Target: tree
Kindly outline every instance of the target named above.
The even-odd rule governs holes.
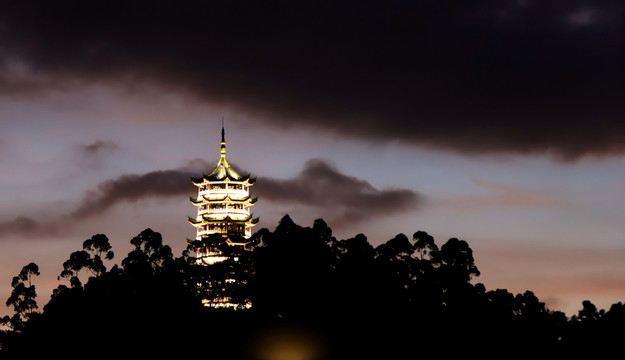
[[[12,280],[13,292],[6,304],[15,308],[16,314],[1,320],[14,331],[0,332],[0,358],[17,358],[29,344],[37,344],[38,357],[68,353],[66,348],[57,345],[71,338],[73,353],[82,356],[96,349],[110,358],[124,352],[145,357],[159,357],[165,346],[177,353],[193,339],[208,339],[212,351],[224,350],[216,358],[230,358],[243,339],[253,338],[260,332],[286,323],[300,325],[325,338],[338,358],[409,358],[405,354],[460,356],[500,357],[502,352],[513,348],[519,355],[530,356],[538,351],[550,355],[597,353],[619,347],[624,334],[625,304],[614,304],[608,313],[598,309],[589,301],[583,302],[583,309],[569,321],[563,313],[549,311],[531,290],[515,295],[504,289],[487,291],[484,285],[470,283],[479,273],[467,241],[452,238],[439,249],[431,236],[422,231],[414,232],[411,242],[403,233],[374,248],[363,234],[344,240],[336,240],[325,222],[317,219],[312,227],[301,227],[285,216],[275,230],[261,229],[249,240],[256,245],[252,253],[228,244],[218,234],[194,243],[177,259],[158,233],[148,228],[130,241],[134,249],[117,265],[107,271],[102,262],[113,257],[108,239],[99,233],[84,242],[82,251],[74,252],[64,264],[64,271],[73,283],[73,289],[60,284],[42,312],[38,312],[32,278],[40,273],[36,264],[29,264]],[[193,246],[210,246],[231,259],[209,266],[195,266],[189,262]],[[215,310],[201,305],[209,289],[208,296],[227,297],[233,302],[252,300],[252,311]],[[93,273],[83,287],[76,276],[84,269]]]
[[[414,249],[419,255],[420,260],[429,259],[438,252],[438,247],[435,243],[433,237],[424,231],[418,231],[413,234],[413,239],[415,242],[413,246]]]
[[[112,260],[114,256],[108,237],[103,234],[96,234],[83,242],[83,250],[71,253],[69,259],[63,263],[63,270],[59,277],[69,279],[73,288],[80,288],[82,285],[78,277],[78,273],[83,269],[90,271],[93,276],[98,277],[107,271],[102,258],[103,254],[105,260]]]
[[[450,281],[458,284],[463,283],[467,283],[475,276],[479,276],[480,273],[474,261],[473,252],[466,241],[455,238],[451,238],[446,242],[436,254],[434,260],[438,262],[442,271],[446,281]]]
[[[582,309],[578,313],[577,317],[580,321],[585,322],[590,322],[595,321],[599,319],[601,314],[600,313],[592,302],[588,300],[584,300],[582,303]]]
[[[13,288],[11,295],[6,302],[6,306],[13,306],[16,314],[12,317],[5,316],[2,320],[2,323],[18,331],[22,328],[24,323],[33,313],[38,307],[37,303],[35,299],[37,295],[35,287],[32,283],[32,277],[40,275],[38,266],[34,263],[30,263],[24,266],[18,275],[13,277],[11,285]]]
[[[286,214],[273,232],[261,229],[254,238],[260,243],[253,251],[255,275],[252,286],[255,292],[254,306],[269,313],[280,314],[286,318],[291,317],[300,317],[313,318],[319,313],[324,312],[332,303],[326,299],[331,298],[335,280],[332,275],[335,268],[336,257],[333,239],[329,228],[321,221],[316,221],[313,228],[299,226]]]
[[[78,273],[84,268],[88,268],[90,264],[89,259],[89,254],[84,250],[82,251],[75,251],[70,254],[70,258],[63,263],[63,267],[64,269],[61,273],[59,277],[69,279],[71,284],[73,288],[80,288],[82,285],[78,277]]]
[[[89,269],[97,276],[99,276],[106,271],[106,267],[104,266],[102,257],[104,254],[104,259],[111,260],[114,258],[114,253],[111,249],[112,247],[107,236],[103,234],[97,234],[83,242],[83,250],[84,250],[90,253],[90,260]]]
[[[404,234],[397,234],[394,238],[389,240],[385,243],[380,245],[376,248],[377,257],[391,262],[406,260],[412,256],[414,250],[412,245]]]
[[[122,262],[122,265],[127,272],[139,274],[141,273],[145,275],[162,271],[168,265],[173,261],[173,254],[171,248],[167,245],[163,245],[162,237],[160,233],[156,232],[149,228],[141,232],[138,236],[134,237],[130,242],[135,247]]]
[[[221,260],[210,264],[197,264],[194,258],[189,258],[192,263],[189,268],[190,281],[196,290],[198,297],[211,304],[227,303],[239,308],[243,308],[250,304],[250,296],[247,285],[251,274],[251,262],[250,253],[239,246],[233,246],[228,244],[225,237],[220,234],[215,233],[189,243],[187,251],[213,254],[222,258]],[[236,242],[242,242],[246,240],[241,237],[231,236],[230,239]]]

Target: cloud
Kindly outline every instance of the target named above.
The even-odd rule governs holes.
[[[311,159],[305,165],[303,170],[295,177],[291,179],[262,178],[255,187],[256,193],[265,201],[311,206],[323,209],[324,213],[334,217],[329,219],[335,226],[340,226],[350,223],[355,223],[374,218],[385,217],[408,211],[414,211],[424,199],[422,195],[407,189],[385,189],[381,190],[374,187],[367,181],[343,174],[335,167],[324,160],[318,159]]]
[[[108,152],[112,150],[118,149],[118,146],[112,141],[107,141],[109,140],[104,141],[99,139],[87,145],[80,145],[81,153],[88,158],[92,158],[103,153]]]
[[[15,235],[19,236],[42,237],[56,236],[63,231],[62,227],[65,226],[56,222],[41,222],[29,217],[23,216],[18,216],[11,220],[0,222],[0,236]]]
[[[118,203],[129,202],[135,202],[145,198],[177,196],[193,194],[194,187],[189,180],[191,176],[197,176],[201,171],[197,167],[207,168],[208,164],[202,160],[196,159],[183,168],[170,170],[159,170],[141,174],[127,174],[99,183],[96,188],[86,192],[80,205],[72,212],[71,216],[81,219],[92,217],[107,210]]]
[[[377,189],[366,181],[342,174],[339,170],[324,160],[313,159],[308,161],[299,175],[292,179],[279,179],[264,177],[257,182],[253,189],[253,195],[258,196],[264,201],[312,206],[323,209],[326,214],[335,215],[334,224],[338,226],[348,222],[358,222],[375,217],[387,216],[415,209],[423,197],[414,191],[405,189]],[[118,203],[139,201],[144,198],[186,195],[192,194],[195,189],[190,183],[189,176],[199,176],[201,171],[210,168],[203,160],[181,169],[155,171],[142,174],[125,175],[102,182],[94,189],[87,192],[81,205],[73,212],[73,216],[80,218],[88,218],[107,210]],[[246,173],[240,169],[239,173]]]
[[[311,206],[322,209],[327,213],[336,216],[332,219],[336,226],[350,222],[358,222],[374,217],[383,217],[406,211],[413,211],[423,199],[421,195],[411,190],[403,189],[377,189],[366,181],[343,174],[327,162],[317,159],[312,159],[307,162],[303,170],[296,178],[290,179],[261,178],[253,188],[253,195],[258,196],[264,201]],[[151,171],[143,174],[127,174],[101,182],[94,188],[85,192],[82,200],[71,212],[43,222],[22,216],[0,223],[0,236],[12,235],[23,236],[37,235],[43,237],[56,235],[60,232],[70,230],[74,221],[89,219],[108,211],[117,204],[140,201],[147,198],[178,196],[183,197],[194,194],[196,190],[190,181],[190,177],[197,177],[212,167],[202,159],[195,159],[182,168],[176,169]]]
[[[563,1],[443,1],[413,2],[399,1],[346,3],[275,1],[270,3],[178,1],[175,5],[164,1],[110,1],[97,3],[67,0],[30,2],[8,1],[0,9],[1,66],[0,93],[10,97],[16,90],[40,93],[48,88],[78,87],[86,83],[105,82],[131,87],[138,83],[149,83],[195,96],[199,102],[223,104],[256,114],[258,119],[277,126],[313,127],[348,137],[380,141],[398,141],[408,144],[468,154],[550,154],[565,160],[625,153],[625,109],[622,105],[625,88],[625,43],[622,38],[624,2]]]
[[[261,178],[254,186],[253,193],[264,201],[309,206],[320,208],[330,215],[334,215],[333,222],[337,227],[348,222],[357,222],[376,217],[383,217],[416,209],[424,197],[409,189],[389,189],[379,190],[366,181],[346,175],[324,160],[312,159],[305,164],[304,168],[297,177],[290,179]],[[128,174],[102,182],[94,189],[87,192],[81,204],[72,212],[72,217],[89,218],[107,210],[117,204],[125,202],[135,202],[145,198],[188,195],[193,194],[195,189],[188,179],[192,176],[196,177],[210,167],[204,161],[198,160],[181,169],[152,171],[144,174]],[[246,172],[239,169],[240,174]]]
[[[204,160],[196,159],[191,161],[185,166],[178,169],[153,171],[142,174],[126,174],[116,178],[103,181],[94,188],[85,193],[81,202],[76,205],[75,209],[65,214],[61,214],[55,217],[46,216],[44,222],[25,216],[18,216],[12,220],[0,222],[0,237],[9,236],[34,237],[48,237],[70,232],[76,220],[90,219],[110,210],[115,205],[126,202],[135,202],[147,198],[190,195],[194,188],[190,181],[190,176],[196,176],[209,166]]]

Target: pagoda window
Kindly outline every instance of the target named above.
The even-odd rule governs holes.
[[[215,190],[224,190],[226,188],[225,185],[226,184],[212,184],[211,186],[210,184],[210,189]]]

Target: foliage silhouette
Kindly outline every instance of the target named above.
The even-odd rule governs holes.
[[[6,301],[6,305],[14,307],[15,313],[12,317],[6,316],[0,320],[0,324],[7,326],[16,331],[22,331],[25,321],[34,315],[34,311],[39,308],[35,299],[37,295],[35,287],[32,283],[32,277],[40,275],[38,265],[31,263],[25,265],[17,276],[13,277],[11,285],[13,290],[10,296]]]
[[[416,231],[410,239],[402,233],[374,248],[363,234],[338,241],[323,219],[316,220],[311,228],[299,226],[287,215],[281,219],[275,230],[261,229],[252,236],[253,251],[227,245],[220,236],[211,236],[190,244],[180,257],[175,257],[158,232],[147,228],[130,241],[134,247],[120,263],[107,270],[102,261],[114,259],[112,249],[106,235],[98,234],[83,242],[83,251],[73,252],[64,264],[63,277],[70,279],[70,287],[61,284],[54,290],[49,302],[38,313],[32,279],[39,271],[35,264],[28,264],[12,282],[14,291],[7,302],[17,313],[12,317],[4,316],[3,323],[12,327],[0,333],[2,358],[17,358],[28,347],[30,356],[75,358],[148,357],[157,358],[197,355],[217,359],[257,359],[269,356],[271,334],[277,333],[291,344],[306,344],[301,351],[316,351],[316,358],[333,359],[360,358],[406,359],[425,356],[498,358],[507,353],[523,356],[550,355],[561,357],[614,351],[624,334],[625,304],[614,304],[606,313],[585,300],[578,315],[568,318],[561,312],[548,310],[531,290],[515,295],[504,289],[486,290],[485,286],[474,281],[480,274],[468,243],[454,237],[439,247],[432,236],[423,231]],[[208,266],[197,265],[191,254],[199,247],[210,247],[221,252],[228,260]],[[219,309],[203,306],[202,301],[213,301],[224,296],[239,304],[254,303],[250,310]],[[84,268],[92,275],[83,286],[77,276]],[[299,333],[304,339],[291,340]]]
[[[194,241],[189,244],[188,249],[193,251],[200,250],[205,253],[209,251],[226,259],[208,266],[190,266],[188,275],[195,285],[197,294],[205,301],[215,304],[223,300],[240,308],[245,308],[250,302],[249,283],[252,269],[251,258],[252,253],[239,246],[230,246],[220,234],[212,234],[198,241]],[[241,243],[245,242],[241,239],[235,239]]]

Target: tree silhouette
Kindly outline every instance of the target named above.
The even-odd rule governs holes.
[[[83,250],[84,250],[90,253],[90,269],[97,277],[107,270],[103,262],[103,255],[105,260],[111,260],[114,258],[114,254],[108,238],[103,234],[97,234],[83,242]]]
[[[19,274],[12,279],[11,285],[13,290],[10,296],[6,301],[6,305],[14,308],[15,313],[12,317],[6,316],[1,319],[1,324],[7,325],[14,330],[19,331],[23,329],[24,323],[33,313],[38,307],[37,303],[35,299],[37,295],[35,287],[32,283],[32,277],[40,275],[38,266],[31,262],[23,267]]]
[[[618,349],[624,334],[625,305],[617,302],[607,311],[599,310],[589,301],[584,301],[580,312],[569,319],[561,312],[549,310],[532,291],[514,294],[504,289],[487,290],[483,284],[475,282],[480,274],[468,242],[453,237],[439,247],[432,236],[423,231],[416,231],[410,239],[402,233],[374,247],[363,234],[337,241],[327,223],[318,218],[311,227],[299,226],[286,214],[274,230],[260,229],[250,239],[251,251],[230,245],[218,234],[194,242],[178,257],[174,257],[170,247],[164,243],[161,234],[148,228],[129,240],[133,248],[119,264],[107,269],[102,262],[113,259],[112,248],[105,234],[97,234],[83,242],[83,250],[72,253],[63,266],[63,277],[70,279],[72,286],[58,285],[42,312],[38,312],[32,278],[40,273],[35,264],[28,264],[12,281],[13,292],[6,303],[15,309],[15,315],[3,317],[2,322],[10,329],[0,332],[1,358],[18,358],[28,346],[31,356],[81,358],[96,353],[102,357],[126,357],[157,358],[188,355],[188,348],[209,349],[215,359],[259,358],[248,349],[262,348],[265,334],[292,328],[302,329],[330,359],[362,358],[406,359],[426,356],[498,358],[513,350],[516,356],[531,357],[541,354],[555,357],[598,356]],[[224,255],[225,260],[208,266],[198,265],[190,254],[199,247],[209,247]],[[213,308],[202,305],[223,298],[242,306],[251,300],[254,306],[250,310]],[[83,286],[77,276],[84,270],[91,275]]]
[[[79,279],[78,275],[81,270],[86,269],[94,276],[98,277],[107,270],[103,262],[102,255],[104,255],[104,259],[111,260],[114,258],[114,253],[107,237],[103,234],[97,234],[83,242],[83,250],[71,253],[69,259],[63,263],[63,270],[59,277],[69,279],[70,283],[73,288],[79,288],[83,285]]]
[[[127,272],[139,274],[148,274],[160,272],[166,268],[173,260],[173,254],[169,245],[163,245],[162,237],[160,233],[156,232],[151,229],[146,229],[137,236],[131,239],[130,243],[135,247],[122,262],[122,265]]]
[[[248,290],[248,284],[251,274],[251,253],[238,246],[230,246],[221,234],[212,234],[202,239],[188,243],[188,252],[210,253],[223,259],[209,266],[196,263],[195,259],[191,258],[191,265],[189,269],[189,275],[193,280],[198,296],[207,304],[214,306],[233,306],[237,308],[244,308],[251,305],[251,295]],[[236,236],[231,239],[239,243],[243,242],[243,238],[237,239]]]
[[[438,246],[436,245],[433,237],[424,231],[418,231],[413,234],[413,239],[415,242],[413,246],[415,251],[419,254],[419,259],[422,260],[430,259],[437,254],[438,250]]]

